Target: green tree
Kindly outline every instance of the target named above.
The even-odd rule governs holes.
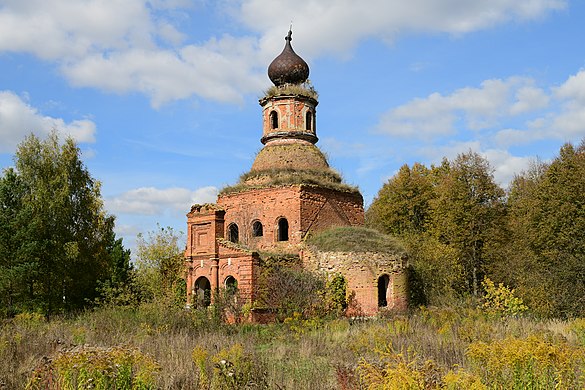
[[[0,315],[5,316],[14,314],[24,307],[24,303],[30,300],[29,288],[31,276],[34,271],[34,265],[27,262],[18,255],[20,245],[19,241],[22,236],[23,224],[22,216],[18,213],[23,207],[23,197],[25,193],[24,184],[13,168],[4,170],[4,174],[0,179],[0,306],[2,311]]]
[[[4,297],[16,298],[14,291],[27,291],[19,296],[18,306],[41,311],[48,315],[57,311],[76,309],[84,306],[96,297],[98,282],[108,278],[112,269],[111,256],[108,250],[108,242],[113,234],[114,218],[104,212],[100,191],[100,183],[91,177],[80,158],[80,152],[73,140],[68,138],[61,145],[57,135],[54,131],[44,142],[32,134],[18,146],[15,156],[15,170],[6,170],[2,179],[2,209],[0,219],[3,242],[8,243],[9,247],[2,247],[1,257],[4,267],[12,269],[20,276],[13,280],[18,286],[13,286],[3,291]],[[4,239],[11,234],[12,240]]]
[[[517,291],[526,301],[529,306],[542,315],[566,316],[585,315],[585,220],[585,140],[577,147],[567,143],[560,150],[559,155],[548,166],[542,165],[516,178],[512,184],[509,199],[513,237],[513,250],[510,257],[520,271],[513,276]]]
[[[183,277],[184,257],[182,252],[179,248],[179,235],[170,227],[162,227],[158,226],[155,231],[148,232],[146,238],[143,234],[139,234],[137,238],[137,252],[136,267],[137,279],[142,297],[144,300],[163,299],[170,298],[178,300],[181,302],[185,299],[185,295],[184,291],[177,291],[183,284]]]
[[[501,227],[505,220],[504,190],[496,184],[488,161],[475,152],[471,151],[460,155],[452,162],[444,162],[436,190],[438,196],[432,201],[433,213],[433,221],[432,232],[441,242],[450,246],[455,249],[467,282],[467,291],[478,297],[480,283],[485,273],[485,267],[489,260],[489,254],[485,252],[488,247],[501,238]]]
[[[411,168],[407,165],[403,165],[395,176],[390,179],[381,189],[366,213],[366,224],[387,234],[400,235],[407,233],[419,233],[425,231],[429,223],[430,217],[430,202],[435,196],[431,174],[431,170],[416,162]]]

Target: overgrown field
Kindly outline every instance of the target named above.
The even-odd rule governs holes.
[[[213,310],[188,311],[151,304],[135,308],[102,308],[70,318],[58,318],[47,322],[39,315],[23,314],[3,323],[0,332],[0,388],[63,389],[77,388],[120,389],[263,389],[514,389],[583,388],[585,384],[585,320],[537,320],[526,318],[497,316],[475,308],[418,309],[407,315],[387,315],[377,319],[361,320],[340,319],[328,320],[305,320],[296,315],[279,324],[264,325],[248,324],[225,324]]]

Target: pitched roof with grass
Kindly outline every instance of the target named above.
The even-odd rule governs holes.
[[[394,237],[383,234],[375,230],[362,227],[334,227],[313,235],[307,239],[306,244],[311,248],[323,252],[368,252],[394,254],[401,255],[405,253],[405,249],[399,240]]]

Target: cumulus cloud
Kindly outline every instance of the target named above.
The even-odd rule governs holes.
[[[215,202],[218,193],[218,189],[212,186],[208,186],[193,190],[177,187],[173,188],[161,189],[150,187],[142,187],[128,191],[118,196],[105,198],[105,204],[106,208],[109,212],[117,214],[154,215],[176,215],[183,214],[189,211],[191,205],[197,203],[206,203]]]
[[[239,2],[191,2],[183,0],[55,0],[50,2],[38,0],[5,1],[0,9],[0,51],[25,52],[58,64],[67,78],[76,86],[86,86],[116,92],[140,92],[149,97],[155,106],[194,95],[220,101],[239,102],[244,94],[261,90],[266,80],[264,65],[282,48],[286,27],[292,19],[295,24],[295,38],[303,42],[303,55],[310,59],[327,53],[348,56],[359,41],[371,37],[391,41],[403,33],[423,32],[461,34],[486,28],[511,20],[529,20],[541,17],[552,11],[566,7],[567,0],[517,0],[481,1],[454,0],[438,2],[434,0],[414,0],[407,3],[397,0],[369,0],[366,4],[348,0],[306,0],[286,3],[267,0],[243,0]],[[217,36],[200,44],[185,44],[186,36],[174,14],[184,15],[183,21],[199,11],[201,7],[218,7],[214,11],[249,29],[251,33],[245,37]]]
[[[0,153],[14,152],[17,144],[26,136],[32,133],[37,135],[43,137],[49,133],[54,129],[63,136],[70,136],[78,142],[95,142],[96,125],[92,121],[85,119],[74,120],[70,122],[66,122],[62,119],[43,115],[35,108],[31,106],[25,101],[11,91],[0,91],[0,138],[2,141],[0,144]]]
[[[228,36],[218,40],[212,39],[202,46],[188,45],[177,51],[148,49],[133,49],[108,55],[95,54],[63,66],[63,71],[75,86],[103,88],[110,91],[121,92],[139,91],[150,97],[153,105],[157,107],[171,100],[187,98],[194,94],[207,99],[226,102],[237,102],[241,100],[242,94],[260,90],[264,85],[264,75],[252,74],[251,68],[255,63],[252,58],[255,51],[252,39],[235,39]]]
[[[499,184],[506,185],[515,174],[527,169],[534,156],[514,155],[509,149],[514,146],[529,144],[545,140],[579,142],[585,135],[585,70],[581,70],[557,87],[543,89],[536,86],[533,79],[515,76],[505,80],[485,80],[479,88],[465,87],[448,94],[434,93],[425,98],[418,98],[397,107],[392,108],[381,116],[377,128],[379,132],[394,136],[417,137],[419,146],[412,154],[437,164],[444,157],[452,159],[461,153],[471,150],[478,152],[488,159],[494,169],[494,175]]]
[[[552,10],[564,9],[567,2],[563,0],[533,0],[517,1],[513,0],[483,1],[452,0],[448,1],[424,0],[414,0],[406,2],[401,0],[370,0],[366,3],[349,0],[310,0],[290,2],[276,2],[268,0],[245,0],[237,11],[240,19],[251,29],[258,31],[261,35],[261,45],[272,50],[282,45],[283,27],[293,21],[298,39],[304,41],[303,49],[310,57],[328,53],[347,55],[360,40],[371,37],[392,41],[402,33],[423,32],[457,34],[462,34],[490,27],[511,20],[529,20],[541,17]]]
[[[534,86],[534,80],[529,78],[513,77],[505,80],[496,79],[483,81],[479,88],[469,87],[461,88],[448,95],[434,93],[425,98],[418,98],[398,107],[392,109],[382,115],[377,127],[380,132],[398,136],[416,136],[422,138],[452,134],[457,131],[456,124],[462,120],[468,130],[480,130],[492,127],[502,118],[523,114],[545,108],[549,103],[549,98],[544,90]]]

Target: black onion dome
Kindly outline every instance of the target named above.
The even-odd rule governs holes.
[[[306,62],[299,56],[295,53],[291,45],[292,37],[292,31],[289,30],[287,37],[285,37],[286,44],[281,54],[274,59],[268,68],[268,75],[270,79],[277,87],[287,83],[294,84],[300,84],[306,81],[309,75],[309,68]]]

